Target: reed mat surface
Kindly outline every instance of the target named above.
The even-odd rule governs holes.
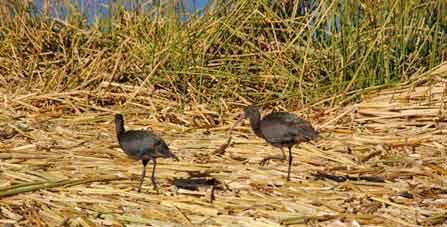
[[[287,163],[274,161],[264,168],[257,164],[265,156],[280,152],[254,136],[246,122],[235,130],[231,144],[221,156],[212,153],[227,140],[226,132],[240,108],[228,108],[221,112],[202,105],[191,106],[183,113],[171,112],[169,106],[173,104],[161,95],[148,98],[127,85],[112,83],[117,89],[97,94],[92,101],[90,91],[76,90],[59,93],[43,93],[31,90],[10,90],[2,88],[0,116],[0,225],[19,226],[299,226],[439,226],[447,224],[447,157],[446,122],[447,62],[394,87],[361,93],[361,99],[356,103],[319,111],[304,109],[297,114],[311,121],[321,132],[321,139],[311,144],[301,144],[293,150],[295,156],[291,182],[286,181]],[[116,143],[113,117],[114,112],[124,112],[127,127],[133,129],[149,128],[162,136],[181,160],[177,162],[161,159],[157,168],[157,178],[160,185],[160,193],[153,192],[149,177],[144,181],[142,193],[136,192],[142,165],[138,162],[129,160]],[[113,105],[98,105],[99,101],[115,100]],[[116,100],[128,100],[127,104]]]

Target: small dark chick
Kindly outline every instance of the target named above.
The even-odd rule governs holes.
[[[146,166],[150,159],[153,163],[152,175],[151,178],[154,190],[158,190],[158,189],[155,177],[156,161],[157,158],[172,158],[178,161],[178,158],[169,150],[168,145],[164,142],[162,138],[150,131],[144,130],[125,130],[124,125],[124,120],[122,114],[116,114],[115,117],[116,132],[119,144],[123,151],[127,154],[130,159],[137,160],[142,160],[143,168],[139,186],[138,188],[138,192],[141,192],[142,183],[146,174]]]
[[[285,112],[273,112],[267,115],[261,120],[261,115],[257,107],[252,105],[244,108],[239,117],[232,128],[239,124],[243,119],[248,118],[251,126],[254,132],[257,136],[262,138],[275,147],[280,148],[282,155],[280,156],[270,156],[263,159],[260,163],[260,165],[266,165],[269,160],[286,160],[286,156],[282,147],[287,147],[289,152],[289,158],[287,180],[288,182],[290,180],[290,176],[292,163],[292,147],[296,144],[303,142],[307,142],[318,137],[318,132],[313,128],[311,124],[291,113]]]

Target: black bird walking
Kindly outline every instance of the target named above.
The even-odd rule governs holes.
[[[313,128],[311,124],[291,113],[285,112],[273,112],[261,119],[260,113],[257,107],[252,105],[252,106],[245,107],[239,116],[233,127],[239,124],[243,119],[248,118],[251,126],[256,135],[262,138],[275,147],[281,148],[282,156],[270,156],[263,159],[260,163],[260,165],[266,165],[268,161],[273,159],[280,160],[286,160],[286,156],[282,147],[287,147],[289,152],[289,162],[287,180],[288,182],[290,179],[290,175],[292,163],[292,149],[293,145],[303,142],[307,142],[318,137],[318,132]]]
[[[115,120],[116,130],[118,141],[123,151],[127,154],[129,158],[136,160],[142,160],[143,166],[143,170],[142,175],[140,181],[138,192],[140,192],[143,181],[146,174],[146,166],[149,160],[152,160],[153,164],[152,176],[151,178],[154,190],[157,190],[157,184],[155,178],[156,158],[172,158],[178,161],[178,159],[169,149],[166,143],[160,137],[149,131],[139,130],[130,130],[126,131],[124,127],[124,120],[122,114],[115,114]]]

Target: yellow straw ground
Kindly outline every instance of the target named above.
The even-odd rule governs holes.
[[[321,131],[321,139],[312,144],[302,144],[293,150],[295,156],[291,182],[286,182],[287,163],[272,161],[266,168],[257,165],[263,157],[280,152],[254,136],[246,124],[236,130],[232,143],[221,156],[213,155],[213,151],[226,141],[225,127],[210,129],[195,129],[161,122],[154,119],[143,119],[141,115],[127,114],[128,129],[151,128],[165,139],[181,161],[161,160],[157,170],[157,178],[160,184],[160,194],[154,193],[149,178],[144,181],[142,193],[137,193],[138,178],[142,167],[140,162],[129,160],[117,145],[112,114],[96,109],[80,114],[59,114],[55,108],[54,114],[32,112],[33,99],[44,99],[56,95],[7,97],[12,109],[20,107],[29,110],[14,118],[6,108],[1,112],[0,169],[0,223],[22,226],[146,226],[273,226],[289,225],[340,226],[408,226],[441,225],[446,221],[447,194],[446,181],[447,170],[446,135],[446,84],[438,75],[445,76],[447,71],[445,64],[430,74],[431,82],[424,75],[396,88],[375,92],[364,96],[361,102],[344,107],[328,110],[321,117],[307,116]],[[194,177],[198,179],[217,180],[215,186],[201,186],[198,191],[176,187],[175,182]],[[186,122],[192,120],[187,113],[183,116]]]

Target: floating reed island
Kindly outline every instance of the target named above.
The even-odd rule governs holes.
[[[2,118],[10,121],[1,128],[11,135],[1,140],[1,185],[0,192],[3,223],[35,223],[51,225],[66,223],[73,225],[200,225],[219,226],[229,224],[259,226],[299,225],[315,223],[325,226],[332,226],[338,223],[384,226],[409,226],[442,225],[446,220],[444,200],[447,195],[445,184],[447,172],[445,107],[447,80],[447,63],[416,77],[412,81],[392,88],[368,92],[357,103],[328,110],[322,115],[307,115],[307,119],[321,132],[321,138],[313,144],[303,143],[293,151],[298,154],[294,160],[294,181],[284,181],[289,168],[280,162],[270,162],[271,169],[259,168],[258,164],[265,156],[277,154],[277,148],[267,145],[253,134],[249,126],[244,124],[234,129],[232,143],[222,155],[212,155],[213,150],[226,141],[226,128],[191,130],[181,126],[128,114],[127,121],[132,128],[144,128],[148,126],[170,142],[170,147],[182,158],[182,162],[158,161],[157,176],[163,188],[159,194],[137,193],[134,182],[140,178],[141,169],[123,153],[116,141],[112,115],[93,111],[79,115],[56,116],[34,112],[13,121],[10,115],[2,112]],[[48,96],[16,96],[8,94],[9,110],[18,110],[39,100],[46,100]],[[202,184],[215,184],[213,203],[209,201],[209,187],[190,187],[193,181]],[[59,94],[67,100],[76,96],[72,94]],[[306,112],[294,112],[300,117]],[[234,122],[234,117],[229,117],[228,122]],[[114,93],[118,97],[126,93]],[[62,104],[59,108],[68,108]],[[181,116],[189,120],[193,118]]]
[[[167,1],[147,13],[143,10],[129,11],[110,0],[111,15],[91,23],[68,1],[49,1],[67,4],[67,18],[59,19],[40,14],[26,1],[0,1],[0,170],[0,225],[27,226],[360,226],[445,226],[447,201],[446,107],[447,53],[445,1],[349,1],[316,1],[312,4],[303,4],[299,1],[254,1],[216,1],[200,16],[194,15],[182,21],[171,3],[179,1]],[[255,135],[247,121],[237,126],[227,135],[241,109],[255,102],[266,109],[260,115],[268,115],[271,111],[291,113],[307,121],[319,132],[320,138],[312,143],[302,143],[293,149],[293,169],[281,162],[271,161],[268,168],[260,168],[259,163],[266,157],[279,154],[277,149]],[[171,151],[182,160],[157,159],[156,175],[159,194],[144,189],[139,193],[135,184],[141,181],[142,166],[131,160],[118,143],[113,116],[117,113],[125,114],[127,128],[154,132],[168,144]],[[291,181],[285,181],[290,171],[293,177]]]

